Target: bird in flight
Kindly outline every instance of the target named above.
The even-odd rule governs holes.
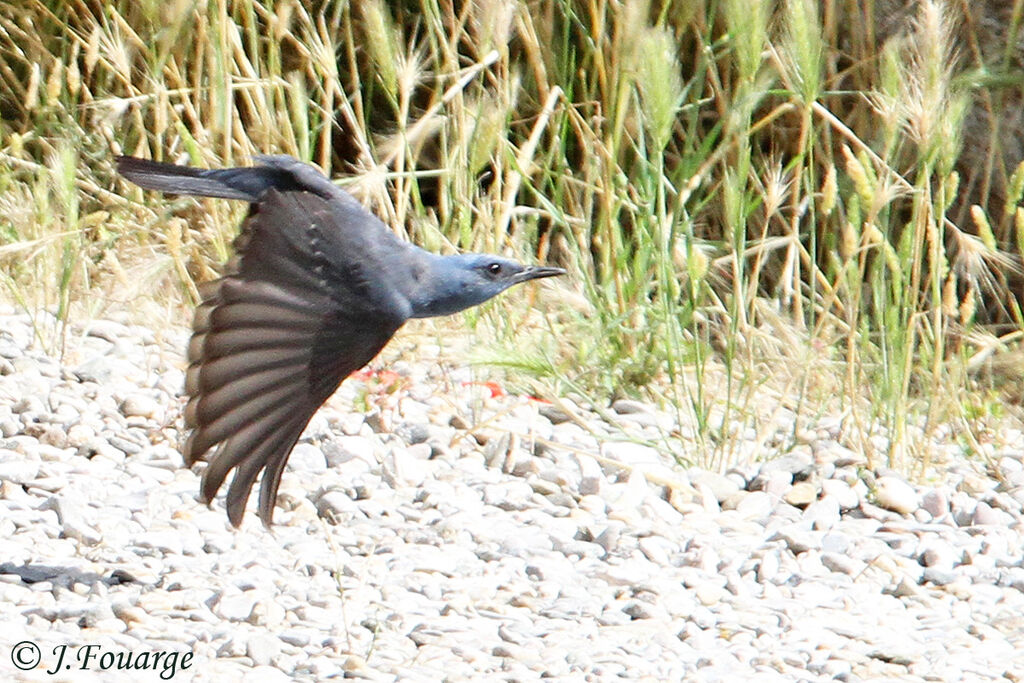
[[[202,285],[187,354],[185,423],[192,430],[182,452],[189,467],[213,449],[202,477],[201,497],[207,504],[215,497],[231,470],[235,470],[226,498],[228,519],[238,527],[256,478],[262,470],[258,514],[269,527],[284,466],[294,446],[312,416],[347,376],[369,363],[408,319],[447,315],[480,304],[515,284],[565,273],[561,268],[525,265],[497,256],[482,254],[437,255],[402,240],[357,201],[312,166],[288,156],[256,156],[257,166],[207,170],[123,156],[117,158],[118,173],[141,187],[168,193],[249,201],[249,212],[234,243],[236,252],[221,278]]]

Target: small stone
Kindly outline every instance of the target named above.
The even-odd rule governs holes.
[[[823,552],[821,558],[822,564],[831,571],[844,574],[855,577],[859,575],[865,570],[867,566],[864,562],[840,553],[830,552]]]
[[[365,466],[376,467],[378,463],[374,453],[374,445],[370,438],[359,436],[345,436],[336,438],[324,443],[322,449],[329,468],[345,466],[347,471],[351,471],[352,465],[345,465],[351,461],[357,461]]]
[[[750,491],[762,491],[774,497],[780,498],[786,494],[792,486],[794,476],[790,473],[782,470],[773,470],[766,472],[761,472],[751,481],[748,487]]]
[[[1004,475],[1024,471],[1024,464],[1019,456],[1002,456],[998,462],[998,466]]]
[[[564,410],[552,404],[545,404],[540,407],[538,411],[541,415],[550,421],[553,425],[557,425],[568,422],[572,419],[570,414]]]
[[[590,456],[582,453],[577,453],[575,456],[581,475],[579,486],[579,493],[584,496],[591,495],[599,495],[606,480],[603,470],[597,460]]]
[[[980,496],[994,489],[998,485],[997,481],[973,474],[966,474],[961,481],[956,487],[958,491],[964,492],[976,497]]]
[[[812,473],[814,463],[810,455],[800,452],[794,452],[784,456],[770,460],[764,463],[761,468],[761,473],[777,471],[782,471],[788,473],[793,476],[794,480],[806,479]]]
[[[39,443],[59,448],[63,448],[68,445],[67,434],[59,425],[48,424],[44,426],[40,433],[37,436]]]
[[[767,493],[762,491],[751,491],[743,496],[734,509],[746,519],[759,521],[766,520],[771,514],[775,506],[775,502],[771,496]]]
[[[825,496],[818,500],[814,500],[808,505],[804,511],[803,518],[804,522],[809,522],[813,529],[828,530],[840,522],[840,506],[836,498],[829,496]],[[794,489],[804,483],[794,485]]]
[[[135,416],[147,418],[156,418],[160,410],[159,404],[152,397],[139,393],[134,393],[127,396],[122,402],[120,406],[121,413],[127,417]]]
[[[976,508],[978,501],[973,498],[968,494],[962,491],[955,491],[950,498],[950,508],[955,523],[959,526],[969,526],[973,524],[973,514]]]
[[[121,438],[115,435],[111,435],[107,439],[108,444],[114,449],[128,455],[138,455],[142,450],[144,446],[131,440]],[[106,455],[109,449],[102,449],[98,454]],[[118,458],[114,456],[117,462],[123,461],[124,457]]]
[[[689,486],[671,486],[668,491],[668,502],[676,510],[684,515],[694,511],[701,506],[701,493]]]
[[[922,566],[931,567],[948,570],[952,570],[956,559],[953,549],[949,544],[939,540],[929,541],[924,541],[918,548],[919,556],[919,561]]]
[[[311,640],[310,634],[304,630],[294,629],[288,629],[279,634],[279,639],[284,643],[301,648],[309,644]]]
[[[316,497],[314,503],[319,516],[330,521],[344,521],[354,516],[361,518],[366,517],[357,504],[346,492],[335,489],[331,489]]]
[[[23,455],[5,450],[3,453],[11,453],[11,457],[6,457],[0,452],[0,481],[8,481],[17,484],[25,485],[34,481],[37,477],[39,473],[39,462],[28,459]]]
[[[64,496],[56,495],[50,497],[40,508],[45,509],[55,510],[65,536],[77,540],[86,545],[92,546],[98,544],[102,539],[102,535],[85,521],[86,514],[86,507]]]
[[[806,507],[817,499],[817,490],[814,484],[807,482],[798,482],[791,487],[785,494],[783,498],[786,502],[795,507]]]
[[[267,633],[258,633],[249,638],[246,644],[246,655],[249,656],[255,666],[269,666],[272,662],[281,652],[281,641],[276,637]]]
[[[868,464],[865,456],[841,445],[833,441],[818,441],[811,444],[817,463],[831,463],[835,468],[850,467],[858,467]]]
[[[398,485],[418,487],[430,477],[432,469],[429,459],[430,451],[429,445],[422,442],[413,446],[392,448],[385,460],[389,465],[394,478],[390,482],[393,486]]]
[[[83,544],[89,546],[94,546],[100,543],[103,539],[102,534],[94,528],[80,519],[75,517],[69,517],[62,524],[62,529],[65,537],[77,540]]]
[[[117,344],[120,340],[131,336],[131,330],[123,324],[109,319],[96,319],[89,322],[85,333],[89,336],[101,339],[112,344]]]
[[[304,472],[312,474],[318,474],[327,470],[327,461],[323,451],[318,447],[308,443],[299,443],[293,449],[288,459],[287,464],[288,469],[298,472]]]
[[[856,509],[860,501],[856,491],[846,482],[838,479],[826,479],[821,482],[822,496],[834,499],[837,503],[840,509],[846,511]]]
[[[729,594],[725,588],[709,582],[705,582],[696,587],[695,594],[699,602],[707,608],[718,603]]]
[[[349,436],[358,436],[365,423],[364,415],[358,412],[352,412],[347,414],[342,418],[340,427],[343,434]]]
[[[415,423],[409,422],[398,425],[394,428],[393,432],[399,436],[409,445],[413,445],[426,442],[430,437],[430,433],[428,425],[423,423]]]
[[[219,616],[230,621],[248,621],[256,601],[256,596],[255,591],[244,591],[223,596],[218,602],[214,610]]]
[[[638,547],[649,560],[660,566],[669,566],[671,561],[671,555],[677,548],[672,546],[668,540],[659,536],[649,536],[638,539]]]
[[[484,487],[483,496],[484,503],[506,511],[515,510],[522,510],[528,508],[533,495],[533,488],[527,483],[523,481],[508,481],[498,484],[491,484]]]
[[[380,411],[379,410],[375,410],[363,416],[363,420],[365,425],[369,427],[375,434],[381,434],[389,431],[389,426],[385,421]]]
[[[896,585],[884,591],[898,598],[911,597],[920,597],[923,591],[906,576],[901,576]]]
[[[150,619],[149,615],[143,610],[133,606],[123,603],[111,605],[112,610],[116,617],[122,621],[124,625],[130,628],[140,624],[146,624]]]
[[[773,551],[766,551],[757,567],[756,573],[757,581],[763,585],[774,581],[780,570],[780,562],[777,553]]]
[[[902,514],[910,514],[919,507],[919,497],[914,488],[901,479],[893,476],[883,476],[877,480],[874,492],[876,504],[884,508]]]
[[[611,524],[600,534],[596,537],[595,542],[603,548],[607,552],[611,552],[615,550],[619,542],[624,525],[620,522],[616,521]]]
[[[821,547],[823,552],[839,553],[843,554],[847,553],[851,545],[851,538],[843,532],[833,531],[824,535],[822,539],[822,543]]]
[[[275,629],[284,622],[286,616],[284,608],[276,602],[271,599],[262,599],[256,601],[251,611],[247,621],[255,626],[260,626],[272,629]]]
[[[609,441],[601,444],[602,454],[606,458],[620,462],[631,467],[644,466],[663,466],[663,459],[656,449],[645,445],[624,441]]]
[[[632,600],[621,610],[632,619],[648,619],[655,618],[659,616],[653,608],[654,606],[644,601],[638,600]]]
[[[617,413],[621,415],[638,414],[648,414],[653,413],[652,408],[648,405],[641,402],[629,399],[618,399],[612,403],[612,409]]]
[[[724,475],[704,470],[696,469],[692,469],[688,472],[691,483],[695,486],[705,485],[710,489],[716,500],[720,503],[739,491],[740,487],[734,480]]]
[[[823,533],[805,530],[795,525],[791,525],[777,531],[769,540],[783,540],[791,552],[798,554],[805,552],[812,549],[820,549]]]
[[[742,489],[748,489],[750,483],[757,475],[760,471],[760,466],[755,463],[749,463],[745,465],[736,465],[730,468],[726,471],[726,475],[735,479]]]
[[[1001,510],[995,509],[983,501],[979,501],[972,516],[972,525],[990,525],[1002,527],[1008,527],[1012,525],[1014,520],[1010,515]]]
[[[922,581],[931,583],[937,586],[946,586],[956,581],[958,575],[953,571],[936,567],[929,567],[924,569],[922,576]]]

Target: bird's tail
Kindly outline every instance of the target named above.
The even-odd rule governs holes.
[[[256,202],[267,189],[296,183],[279,169],[266,166],[208,170],[193,167],[162,163],[134,157],[117,156],[117,171],[127,179],[143,188],[175,194],[204,196]]]

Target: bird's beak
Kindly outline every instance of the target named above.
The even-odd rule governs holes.
[[[567,273],[564,269],[555,267],[539,266],[527,266],[524,270],[519,273],[515,280],[517,283],[537,279],[561,275]]]

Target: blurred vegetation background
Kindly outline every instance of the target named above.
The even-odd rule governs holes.
[[[198,283],[216,276],[245,209],[232,203],[158,198],[116,178],[112,156],[121,153],[202,166],[245,165],[253,153],[288,153],[311,161],[337,177],[397,231],[429,249],[489,251],[566,266],[573,275],[466,315],[490,350],[477,358],[507,368],[534,392],[600,407],[617,397],[638,395],[674,411],[682,426],[653,444],[683,461],[716,466],[781,452],[813,437],[800,431],[823,415],[839,416],[838,439],[877,462],[927,475],[941,469],[950,449],[981,459],[1003,444],[1020,445],[1024,372],[1022,290],[1024,160],[1022,0],[963,2],[928,0],[483,0],[321,1],[305,0],[0,0],[0,295],[37,321],[41,344],[58,344],[70,322],[127,310],[156,326],[187,323]],[[735,444],[752,436],[764,449],[740,454]],[[780,440],[775,424],[799,425]]]

